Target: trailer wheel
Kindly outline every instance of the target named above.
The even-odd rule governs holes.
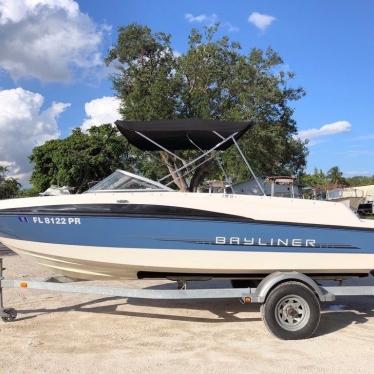
[[[320,318],[320,306],[319,301],[315,294],[308,287],[301,283],[291,281],[282,284],[273,289],[264,303],[261,307],[262,318],[268,330],[277,337],[284,340],[291,340],[306,339],[313,335],[319,324]]]
[[[5,322],[11,322],[15,320],[16,320],[17,316],[17,311],[14,309],[12,308],[8,308],[10,309],[4,309],[4,314],[8,315],[0,318]]]

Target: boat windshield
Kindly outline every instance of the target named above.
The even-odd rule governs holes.
[[[125,171],[120,170],[116,170],[115,172],[89,189],[86,193],[109,192],[119,192],[132,191],[130,192],[139,191],[139,192],[146,191],[172,191],[172,189],[152,180],[142,177],[136,175]]]

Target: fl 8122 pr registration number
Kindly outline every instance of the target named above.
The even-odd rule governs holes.
[[[81,223],[81,219],[77,217],[47,217],[41,216],[43,217],[37,216],[33,216],[31,221],[35,224],[39,224],[64,225],[80,225]]]

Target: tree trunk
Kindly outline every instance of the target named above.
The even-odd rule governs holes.
[[[176,172],[177,168],[178,167],[173,168],[170,161],[171,161],[169,155],[165,152],[161,151],[163,152],[160,152],[162,161],[164,162],[168,169],[174,182],[179,189],[179,190],[184,192],[188,191],[188,186],[186,181],[184,177],[180,175]]]
[[[196,192],[198,187],[203,180],[206,173],[208,172],[209,168],[209,164],[210,162],[208,161],[196,169],[194,174],[191,180],[189,187],[189,191],[192,192]]]

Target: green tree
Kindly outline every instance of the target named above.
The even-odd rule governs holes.
[[[110,50],[106,59],[107,65],[116,60],[117,74],[112,77],[115,90],[122,99],[120,111],[123,117],[132,120],[171,119],[175,117],[175,109],[178,105],[178,87],[179,83],[175,76],[175,71],[177,63],[170,44],[170,36],[164,33],[153,34],[148,27],[139,26],[135,24],[120,28],[116,46]]]
[[[8,177],[6,176],[8,172],[8,168],[4,166],[0,166],[0,199],[8,199],[16,197],[18,194],[21,186],[19,182],[14,178]]]
[[[73,131],[71,135],[64,139],[51,140],[40,146],[34,148],[30,160],[34,166],[32,175],[30,181],[33,186],[33,191],[41,192],[53,185],[61,186],[65,185],[73,188],[74,192],[79,193],[89,188],[90,184],[96,181],[99,181],[118,168],[122,168],[132,171],[136,164],[129,151],[129,147],[127,142],[123,136],[119,135],[118,131],[110,125],[106,124],[98,127],[91,127],[86,134],[77,128]]]
[[[352,176],[354,177],[346,178],[347,185],[352,186],[352,187],[359,186],[374,185],[374,176]]]
[[[22,188],[18,193],[17,197],[24,198],[34,197],[39,196],[39,191],[34,188]]]
[[[339,168],[338,166],[334,166],[328,171],[327,176],[331,184],[338,185],[345,185],[347,184],[345,178],[343,177],[343,173]]]
[[[1,181],[4,180],[8,171],[8,168],[5,166],[1,166],[0,164],[0,179]]]
[[[328,186],[330,182],[327,175],[321,170],[318,170],[316,167],[313,173],[314,174],[302,174],[299,179],[302,184],[309,187],[322,187],[324,188]]]
[[[109,53],[106,60],[107,64],[113,64],[117,71],[112,77],[114,89],[121,100],[121,113],[124,119],[144,121],[158,119],[193,118],[251,121],[254,125],[241,140],[241,145],[246,155],[250,160],[256,173],[264,175],[275,174],[298,174],[304,169],[307,151],[305,143],[298,140],[295,136],[297,130],[290,102],[300,99],[304,94],[303,89],[290,87],[289,83],[295,75],[281,70],[283,62],[280,56],[271,49],[264,51],[255,48],[246,53],[242,52],[240,44],[232,41],[226,36],[217,37],[218,26],[208,28],[202,33],[194,29],[189,34],[188,48],[185,54],[177,56],[173,53],[170,35],[163,33],[154,33],[146,26],[133,24],[119,29],[118,40]],[[233,149],[222,153],[222,160],[227,172],[238,180],[248,177],[248,171],[240,161],[237,154]],[[195,190],[205,177],[223,177],[214,173],[208,163],[196,170],[192,179],[173,179],[181,190]],[[161,159],[171,172],[176,169],[179,161],[164,152],[160,152]],[[160,177],[162,170],[158,166],[160,162],[154,161],[147,164],[146,175],[150,171]],[[184,156],[192,156],[194,151],[180,152]]]

